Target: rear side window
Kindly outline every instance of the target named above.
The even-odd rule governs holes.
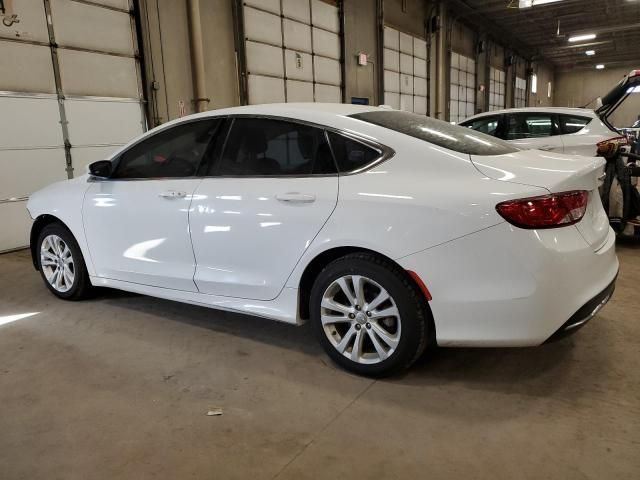
[[[399,132],[454,151],[474,155],[501,155],[515,152],[519,150],[503,140],[460,126],[452,125],[446,122],[407,112],[379,110],[351,115],[351,117],[360,120]]]
[[[218,169],[215,173],[219,175],[238,176],[295,176],[317,174],[336,174],[336,168],[330,149],[322,129],[306,125],[286,121],[263,118],[241,118],[234,119]]]
[[[493,136],[497,136],[498,134],[499,116],[488,116],[462,123],[461,126],[463,126],[479,132]]]
[[[553,136],[558,134],[557,128],[553,116],[545,113],[518,113],[507,115],[506,140],[512,140],[530,138],[537,138]]]
[[[331,145],[338,167],[340,173],[352,173],[361,170],[369,165],[382,156],[382,152],[369,147],[361,143],[336,133],[328,132]]]
[[[560,126],[562,133],[567,134],[576,133],[589,124],[592,119],[588,117],[575,116],[565,115],[560,115]]]

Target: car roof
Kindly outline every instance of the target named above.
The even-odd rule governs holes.
[[[596,119],[597,115],[592,109],[582,108],[558,107],[524,107],[522,108],[513,108],[497,110],[482,113],[471,116],[463,120],[461,123],[469,120],[476,119],[488,116],[509,113],[562,113],[588,116]]]

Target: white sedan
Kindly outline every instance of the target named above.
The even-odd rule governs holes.
[[[31,196],[27,207],[34,220],[31,236],[33,260],[49,290],[59,298],[77,300],[86,297],[93,287],[103,286],[199,305],[250,314],[294,324],[311,321],[326,352],[343,367],[363,375],[382,376],[409,366],[429,346],[531,346],[574,330],[592,318],[612,294],[618,267],[612,232],[596,189],[604,160],[520,150],[501,140],[422,116],[375,107],[325,104],[287,104],[238,107],[199,114],[162,125],[134,140],[107,159],[91,164],[87,175],[52,185]]]

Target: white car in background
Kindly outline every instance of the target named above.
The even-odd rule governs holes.
[[[364,375],[383,376],[409,366],[429,346],[530,346],[577,329],[593,317],[612,295],[618,268],[614,236],[597,194],[597,180],[604,160],[520,150],[505,141],[423,116],[380,108],[338,104],[271,104],[224,109],[183,118],[153,129],[104,160],[91,164],[89,175],[54,184],[32,195],[27,207],[34,221],[31,234],[33,261],[49,290],[60,299],[84,299],[93,286],[103,286],[220,309],[246,313],[294,324],[310,321],[327,353],[345,368]]]
[[[633,70],[601,99],[601,105],[595,109],[554,107],[539,107],[513,108],[481,113],[466,119],[459,125],[506,140],[521,149],[533,149],[577,155],[592,156],[597,155],[597,144],[610,141],[625,141],[621,131],[612,126],[608,119],[624,100],[640,87],[640,70]]]
[[[605,124],[598,116],[594,110],[577,108],[543,107],[529,107],[499,110],[475,115],[461,122],[460,126],[467,127],[479,132],[485,133],[508,141],[517,147],[523,149],[535,149],[577,155],[596,156],[597,144],[620,136],[619,132]]]

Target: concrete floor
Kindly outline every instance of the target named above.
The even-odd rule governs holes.
[[[390,380],[374,381],[345,373],[331,364],[312,337],[309,326],[298,328],[264,320],[107,290],[91,301],[68,303],[56,299],[44,288],[25,251],[0,256],[0,316],[39,312],[31,317],[0,325],[0,479],[199,479],[472,478],[476,479],[523,478],[640,478],[640,243],[619,245],[621,269],[616,295],[604,311],[579,333],[558,343],[530,349],[442,349],[423,358],[408,374]],[[222,407],[225,415],[211,418],[205,414],[211,407]]]

